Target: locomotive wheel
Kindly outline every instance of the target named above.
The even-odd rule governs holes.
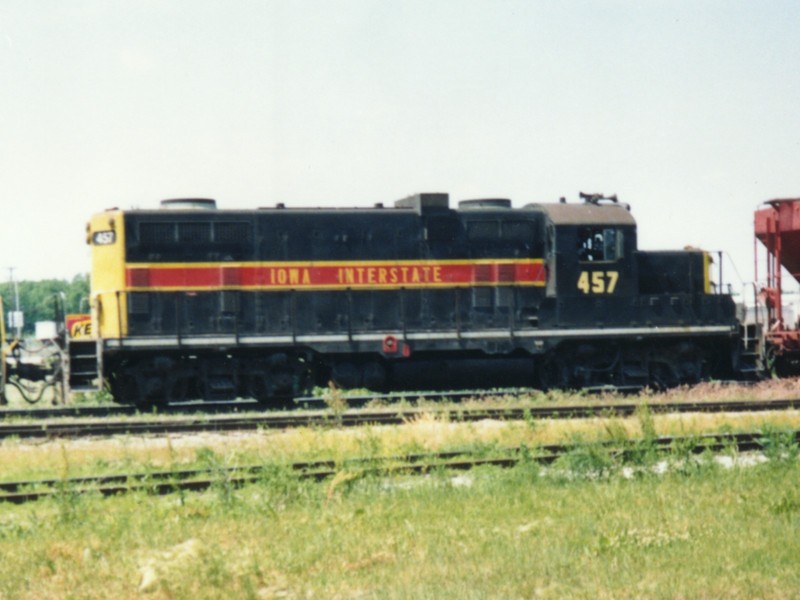
[[[141,404],[141,395],[140,386],[137,376],[131,373],[125,373],[116,377],[112,383],[111,391],[115,401],[121,404]]]
[[[800,372],[800,358],[795,354],[790,355],[777,356],[773,363],[772,374],[773,377],[781,378],[795,376]]]
[[[668,363],[652,363],[650,372],[648,385],[655,390],[659,391],[663,391],[676,386],[679,384],[679,380],[675,376],[674,371]]]
[[[543,358],[538,363],[537,373],[539,384],[542,390],[546,391],[552,389],[557,389],[566,387],[569,382],[568,372],[568,367],[564,360],[560,357],[551,355]]]
[[[181,402],[186,399],[189,385],[187,378],[180,376],[170,376],[166,378],[164,387],[167,393],[167,402]]]
[[[266,403],[274,399],[274,394],[268,376],[261,374],[256,374],[251,377],[248,393],[259,403]]]
[[[309,394],[313,387],[313,378],[311,370],[306,362],[298,357],[288,357],[282,356],[275,358],[260,366],[258,370],[251,374],[247,392],[256,400],[261,403],[271,403]]]
[[[378,362],[369,362],[362,368],[363,386],[369,389],[381,391],[386,388],[387,375],[386,370],[382,364]]]
[[[293,394],[291,373],[284,371],[271,371],[264,373],[256,374],[251,377],[248,392],[255,400],[261,403],[272,403],[281,398],[291,398]]]

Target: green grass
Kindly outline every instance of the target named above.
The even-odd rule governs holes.
[[[800,550],[800,470],[794,456],[783,452],[759,466],[726,470],[707,460],[657,476],[646,464],[627,478],[620,475],[621,464],[583,449],[546,472],[530,462],[511,470],[484,468],[465,475],[435,472],[425,477],[366,477],[348,471],[323,484],[300,481],[278,465],[267,471],[259,483],[237,491],[222,483],[207,493],[153,497],[141,494],[109,499],[73,496],[66,489],[59,498],[21,507],[3,507],[0,519],[0,598],[134,598],[146,592],[152,598],[284,597],[293,598],[595,598],[789,598],[800,593],[797,557]]]
[[[796,412],[767,415],[654,415],[644,409],[630,419],[526,420],[513,423],[455,423],[427,413],[401,427],[367,427],[344,431],[326,427],[230,436],[213,435],[33,443],[10,439],[0,444],[1,479],[72,476],[90,473],[229,466],[238,463],[269,465],[258,484],[235,490],[223,480],[207,493],[153,497],[142,493],[109,499],[74,494],[66,485],[55,498],[20,507],[0,505],[0,598],[432,598],[790,598],[799,596],[800,470],[797,447],[784,431],[799,426]],[[368,476],[347,468],[323,484],[300,481],[282,465],[293,460],[391,456],[409,452],[461,449],[492,455],[507,447],[569,441],[584,442],[546,471],[528,461],[511,470],[484,468],[465,475],[436,471],[424,477]],[[649,441],[660,434],[693,435],[712,430],[757,430],[769,439],[766,464],[725,470],[709,459],[690,459],[688,444],[675,448],[668,473],[656,475],[657,458]],[[629,450],[623,461],[590,441],[613,440]]]

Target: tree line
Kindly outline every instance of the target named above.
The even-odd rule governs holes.
[[[24,314],[23,335],[33,335],[36,321],[53,321],[56,317],[56,299],[61,297],[63,309],[66,314],[75,313],[89,313],[89,305],[90,281],[88,274],[78,274],[70,280],[62,279],[49,279],[38,281],[19,281],[15,284],[11,282],[0,284],[0,295],[3,299],[4,313],[3,317],[8,328],[8,313],[15,310],[16,298],[16,292],[19,296],[19,308]]]

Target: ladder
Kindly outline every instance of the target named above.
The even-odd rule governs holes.
[[[84,340],[72,339],[67,342],[66,360],[64,365],[65,377],[67,384],[67,393],[97,391],[102,389],[102,380],[98,363],[97,340],[91,339]]]

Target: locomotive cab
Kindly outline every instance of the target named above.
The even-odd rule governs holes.
[[[626,314],[631,298],[638,293],[638,271],[635,256],[637,244],[635,220],[626,206],[614,202],[608,204],[595,201],[581,204],[566,203],[529,205],[529,209],[543,213],[545,218],[546,238],[545,260],[549,275],[542,309],[544,321],[556,327],[561,323],[599,326],[620,320]]]
[[[630,296],[636,293],[637,285],[636,264],[631,258],[636,250],[636,227],[635,220],[627,209],[617,204],[609,205],[583,205],[555,204],[543,206],[548,222],[548,265],[553,275],[553,282],[548,288],[548,295],[556,295],[563,298],[588,298],[608,296]]]

